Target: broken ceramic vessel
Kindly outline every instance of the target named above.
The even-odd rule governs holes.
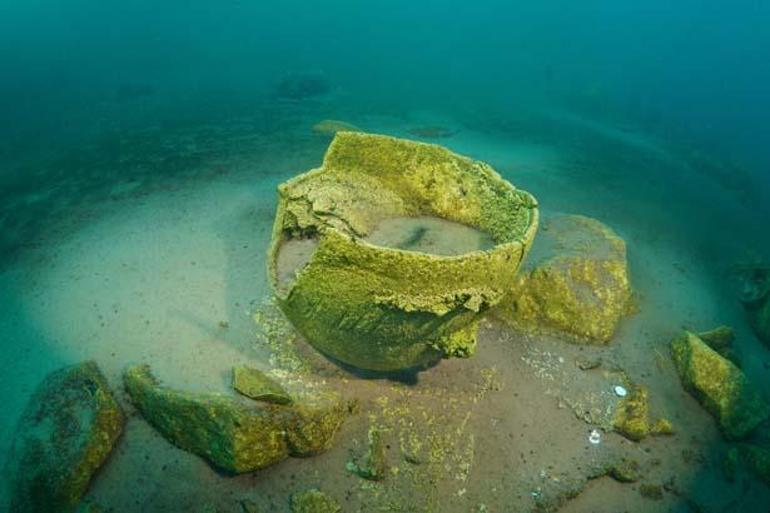
[[[308,341],[321,352],[341,362],[363,369],[390,371],[425,366],[442,357],[471,355],[474,351],[479,318],[511,291],[519,267],[534,237],[539,217],[535,198],[504,180],[487,164],[459,156],[442,147],[372,134],[339,132],[330,145],[321,168],[307,172],[279,186],[279,200],[268,261],[269,278],[281,309]],[[382,245],[369,238],[386,220],[427,217],[458,224],[480,232],[478,249],[451,255],[425,252],[419,243],[436,223],[412,227],[414,234],[398,244]],[[483,245],[486,234],[493,243],[490,248]]]

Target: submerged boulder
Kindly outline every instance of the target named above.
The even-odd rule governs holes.
[[[7,477],[11,485],[11,511],[18,513],[65,513],[75,511],[93,476],[109,455],[122,432],[124,416],[104,377],[94,362],[90,361],[61,369],[48,375],[38,387],[23,413],[15,438],[11,456],[12,474]]]
[[[340,396],[334,392],[301,387],[301,391],[290,397],[293,404],[247,403],[235,398],[217,394],[176,391],[160,385],[146,364],[128,368],[123,378],[126,388],[134,403],[148,422],[154,426],[165,438],[182,449],[199,455],[217,467],[232,473],[242,473],[260,469],[278,462],[289,456],[311,456],[328,448],[346,416],[346,406]]]
[[[602,344],[610,341],[621,318],[630,311],[631,295],[625,243],[613,230],[596,220],[580,215],[560,215],[544,220],[522,273],[511,288],[512,294],[499,308],[499,315],[514,327],[526,331],[544,331],[566,334],[576,341]]]
[[[427,365],[444,356],[469,356],[475,346],[478,319],[513,289],[516,272],[534,236],[538,218],[537,202],[531,195],[512,186],[487,165],[455,154],[442,147],[371,134],[339,132],[329,147],[322,167],[297,177],[281,185],[268,263],[270,280],[280,306],[288,318],[316,349],[346,364],[381,372]],[[448,256],[377,245],[364,240],[383,221],[391,218],[429,216],[463,224],[491,235],[494,247]],[[285,272],[283,263],[289,247],[296,249],[294,264]]]
[[[690,332],[685,332],[672,342],[673,359],[683,385],[716,419],[725,437],[729,439],[743,439],[770,415],[770,408],[738,367],[711,348],[696,335]]]

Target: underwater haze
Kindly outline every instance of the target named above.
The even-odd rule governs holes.
[[[770,499],[770,1],[473,1],[171,1],[5,0],[0,3],[0,419],[1,511],[210,512],[641,512],[769,512]],[[371,308],[418,311],[429,348],[404,369],[360,360],[355,348],[329,349],[317,339],[346,339],[366,324],[335,317],[330,337],[320,333],[326,306],[316,299],[308,278],[325,232],[290,208],[296,200],[361,245],[437,259],[459,283],[438,307],[427,299],[366,292]],[[513,237],[522,245],[519,275],[497,294],[508,273],[466,278],[451,262],[503,246],[516,217],[488,209],[476,225],[472,214],[485,200],[456,203],[451,191],[472,195],[507,190],[507,182],[537,199],[517,206],[539,212],[539,231]],[[417,163],[459,177],[420,182],[431,208],[397,196],[402,185],[365,192],[367,158],[412,173]],[[348,283],[320,268],[315,286],[348,302],[361,282],[418,280],[418,264],[398,271],[367,268]],[[278,434],[280,455],[226,445],[255,407]],[[338,188],[278,186],[311,169],[333,170],[334,162],[345,162],[350,180]],[[472,344],[448,349],[434,339],[448,318],[455,327],[472,310]],[[259,394],[233,389],[234,366],[259,370]],[[142,404],[141,394],[167,394],[179,416]],[[339,423],[310,396],[328,388]],[[192,426],[207,408],[218,412],[206,429]],[[387,332],[401,343],[414,333],[411,326]],[[463,171],[490,181],[467,189]],[[375,328],[360,344],[382,345]],[[158,381],[146,377],[134,364],[147,364]],[[334,424],[327,441],[311,439]],[[567,272],[559,256],[579,262]],[[563,272],[564,282],[537,282]],[[291,439],[295,427],[309,448]],[[258,452],[258,466],[242,463]]]

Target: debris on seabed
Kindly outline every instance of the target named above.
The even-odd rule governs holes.
[[[627,389],[622,386],[618,385],[613,388],[615,394],[619,397],[626,397],[627,395]]]
[[[597,429],[593,429],[590,433],[588,439],[591,444],[596,445],[600,443],[601,441],[601,432]]]

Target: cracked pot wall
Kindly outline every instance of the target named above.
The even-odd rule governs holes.
[[[477,318],[496,304],[513,288],[516,272],[536,232],[538,217],[537,202],[530,194],[513,187],[486,164],[461,157],[441,147],[377,135],[342,132],[335,137],[320,168],[294,178],[279,187],[279,201],[269,258],[269,275],[283,312],[318,350],[345,363],[372,370],[393,370],[425,365],[443,356],[466,356],[474,353]],[[492,249],[448,257],[376,246],[361,240],[382,220],[393,216],[431,215],[468,225],[491,234],[496,244]],[[317,237],[319,247],[288,289],[280,288],[276,275],[276,262],[282,242],[290,238]]]

